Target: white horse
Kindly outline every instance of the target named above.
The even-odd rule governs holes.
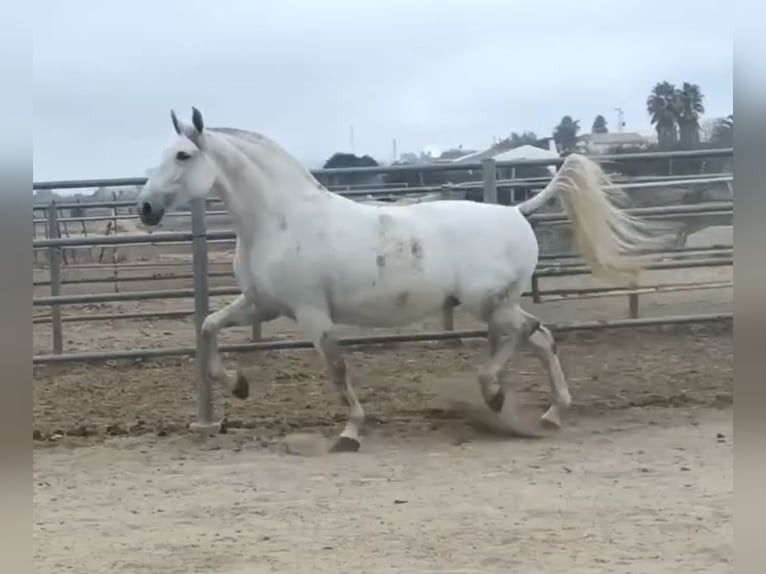
[[[404,326],[458,305],[488,325],[490,359],[479,371],[478,379],[485,402],[496,413],[503,411],[507,390],[500,376],[523,339],[529,341],[547,368],[553,401],[541,420],[558,428],[561,413],[572,401],[550,331],[518,305],[523,290],[529,282],[538,261],[538,243],[526,216],[557,196],[572,221],[578,248],[597,275],[634,275],[641,266],[626,253],[655,245],[657,225],[628,216],[613,203],[619,191],[605,188],[606,177],[596,162],[572,153],[542,193],[514,207],[457,200],[426,202],[402,206],[365,205],[326,190],[296,159],[266,137],[248,131],[226,128],[205,128],[201,112],[192,107],[192,124],[184,124],[170,111],[177,137],[163,153],[138,198],[138,211],[145,226],[159,225],[164,213],[182,202],[214,194],[222,199],[230,213],[237,238],[233,270],[242,294],[230,304],[206,317],[202,329],[209,355],[209,376],[240,398],[247,398],[250,387],[242,374],[224,370],[217,349],[217,335],[222,328],[285,316],[294,319],[326,363],[328,373],[348,408],[348,421],[332,449],[338,451],[358,451],[365,414],[347,374],[346,363],[333,327],[338,323],[367,327]]]

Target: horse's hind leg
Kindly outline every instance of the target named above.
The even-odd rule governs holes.
[[[571,404],[571,395],[557,355],[557,345],[550,330],[543,326],[539,319],[517,306],[515,310],[517,324],[523,324],[529,340],[536,354],[545,365],[548,372],[551,391],[553,398],[553,403],[542,416],[542,421],[557,428],[561,426],[561,411],[568,409]]]
[[[502,411],[506,400],[506,390],[500,378],[503,372],[515,354],[524,334],[516,323],[517,318],[512,305],[505,305],[495,309],[489,313],[488,321],[488,336],[490,355],[489,361],[481,369],[479,375],[479,382],[483,398],[490,409],[498,414]]]
[[[557,427],[561,425],[560,411],[568,408],[572,402],[567,383],[557,356],[556,344],[550,331],[534,316],[524,311],[515,303],[494,309],[489,319],[489,339],[491,358],[480,374],[480,382],[483,396],[489,407],[496,412],[501,412],[505,403],[506,389],[500,379],[501,374],[515,354],[520,343],[525,339],[530,342],[536,354],[546,364],[553,398],[553,403],[542,417],[543,422]]]
[[[340,395],[342,402],[348,409],[348,421],[331,450],[335,452],[357,452],[360,447],[360,438],[365,419],[365,414],[356,394],[347,372],[347,367],[343,351],[336,337],[332,332],[333,324],[327,312],[314,308],[304,308],[296,311],[296,319],[300,327],[311,339],[317,352],[325,361],[329,377],[334,384]]]

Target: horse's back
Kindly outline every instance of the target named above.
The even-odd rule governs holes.
[[[514,282],[527,282],[537,263],[539,251],[537,240],[529,221],[514,207],[480,203],[462,200],[446,200],[398,207],[394,206],[379,208],[378,217],[391,218],[391,227],[417,238],[421,243],[424,259],[434,261],[436,266],[448,269],[454,285],[455,296],[466,295],[466,291],[488,291],[501,284],[505,287]]]

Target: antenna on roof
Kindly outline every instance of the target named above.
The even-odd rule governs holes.
[[[617,130],[618,132],[622,132],[625,125],[624,118],[624,111],[621,107],[617,107],[613,109],[617,112],[618,116]]]

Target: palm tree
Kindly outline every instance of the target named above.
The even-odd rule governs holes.
[[[675,145],[678,140],[677,124],[678,110],[680,104],[678,96],[678,91],[674,85],[665,81],[656,84],[648,98],[646,103],[651,122],[657,130],[659,146],[668,147]]]
[[[700,117],[705,111],[703,103],[704,97],[698,85],[684,82],[681,89],[677,91],[677,122],[680,129],[680,138],[682,147],[687,148],[691,148],[698,144],[700,140],[699,135],[700,128],[699,121]]]
[[[723,147],[731,147],[734,145],[733,136],[733,113],[732,113],[716,122],[713,132],[711,140],[716,146]]]
[[[573,120],[571,116],[567,115],[562,118],[559,124],[555,127],[553,135],[554,140],[560,152],[570,152],[574,150],[577,142],[577,134],[580,128],[579,124],[579,120]]]

